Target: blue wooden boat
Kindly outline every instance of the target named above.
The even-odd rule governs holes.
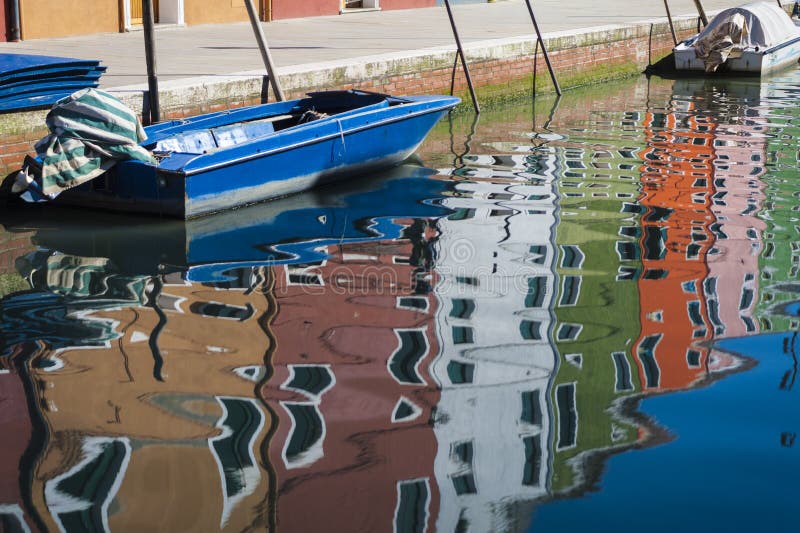
[[[296,193],[318,185],[377,168],[400,163],[413,153],[442,115],[459,103],[459,98],[446,96],[420,96],[398,97],[382,94],[351,90],[310,93],[307,98],[248,107],[152,125],[145,129],[148,138],[142,145],[156,154],[157,164],[131,160],[120,162],[104,175],[60,194],[54,203],[135,212],[155,213],[186,219]]]

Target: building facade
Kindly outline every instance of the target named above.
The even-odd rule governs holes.
[[[142,24],[142,2],[138,0],[65,0],[59,3],[48,0],[3,0],[3,8],[0,12],[0,23],[4,29],[2,40],[11,40],[12,13],[14,8],[18,9],[20,24],[20,36],[23,40],[109,32],[121,32],[128,31]],[[291,0],[253,0],[262,21],[340,14],[365,10],[386,10],[431,7],[436,4],[435,0],[313,0],[302,2]],[[159,24],[191,25],[248,21],[248,14],[244,0],[232,0],[228,2],[202,2],[198,0],[153,0],[154,20]]]
[[[10,11],[11,3],[7,0],[0,0],[0,28],[3,30],[0,33],[0,42],[6,42],[12,40],[11,33],[11,15]]]
[[[293,0],[268,0],[270,17],[264,20],[269,20],[339,14],[363,10],[386,10],[431,7],[437,4],[436,0],[316,0],[304,2],[297,2]]]

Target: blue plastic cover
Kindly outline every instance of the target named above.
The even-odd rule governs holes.
[[[99,66],[99,61],[64,57],[2,53],[0,57],[0,112],[6,112],[47,107],[78,90],[99,85],[99,79],[106,68]]]
[[[77,67],[80,66],[88,67],[100,65],[98,60],[88,60],[64,57],[47,56],[37,55],[3,53],[0,56],[0,77],[13,76],[13,74],[34,71],[41,71],[45,72],[52,68],[61,68],[65,66]]]
[[[0,112],[20,111],[27,109],[36,109],[50,106],[62,98],[68,96],[74,91],[60,91],[43,95],[30,95],[19,98],[0,99]]]
[[[91,76],[98,77],[106,71],[107,67],[94,65],[90,66],[78,66],[64,65],[64,66],[28,71],[16,71],[10,74],[6,73],[0,73],[0,86],[7,86],[35,79],[79,76]]]
[[[0,86],[0,101],[8,99],[18,99],[27,96],[36,96],[51,93],[56,91],[61,92],[71,93],[87,87],[98,87],[99,83],[97,79],[85,78],[75,78],[77,79],[56,80],[52,81],[45,79],[41,79],[34,82],[8,87]]]

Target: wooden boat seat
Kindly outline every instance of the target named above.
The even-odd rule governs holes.
[[[314,113],[313,109],[306,109],[301,112],[273,116],[261,119],[239,122],[215,127],[194,129],[173,134],[158,140],[152,150],[158,154],[176,153],[197,154],[204,154],[262,138],[272,134],[276,131],[274,123],[295,119],[290,125],[295,125],[297,120],[302,120],[309,113]],[[332,117],[337,119],[389,107],[390,105],[385,99],[377,103],[337,113],[333,115],[322,113],[315,119],[309,121]]]
[[[207,128],[187,131],[159,140],[154,148],[153,152],[174,152],[196,154],[201,154],[262,138],[273,133],[275,129],[273,123],[283,120],[294,118],[294,115],[280,115],[258,120],[238,123],[212,128]]]

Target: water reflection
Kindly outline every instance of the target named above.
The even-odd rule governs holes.
[[[333,380],[330,361],[317,361],[317,353],[276,350],[276,333],[290,329],[283,342],[290,347],[292,333],[307,334],[314,317],[302,299],[329,318],[340,316],[337,304],[347,304],[346,282],[323,280],[314,268],[337,264],[379,266],[371,254],[375,252],[391,265],[399,258],[406,259],[407,278],[424,281],[426,235],[423,217],[439,215],[447,210],[427,200],[447,189],[447,183],[427,179],[428,170],[411,164],[364,187],[318,193],[185,224],[167,223],[135,228],[150,236],[137,248],[129,238],[128,220],[110,216],[104,225],[90,226],[74,214],[53,213],[29,238],[40,247],[16,257],[16,269],[31,287],[3,298],[2,320],[12,333],[1,344],[10,401],[23,405],[26,391],[31,405],[29,421],[18,415],[13,423],[36,427],[38,433],[24,453],[8,459],[21,462],[20,496],[8,498],[16,513],[8,518],[40,529],[69,530],[164,527],[173,530],[220,528],[240,530],[252,523],[275,523],[275,473],[282,461],[270,464],[268,436],[296,424],[282,457],[291,468],[313,464],[323,456],[324,421],[316,407]],[[270,402],[272,395],[259,392],[268,375],[283,380],[282,368],[292,373],[284,388],[310,400]],[[347,359],[336,362],[339,385],[346,383]],[[334,396],[353,399],[341,385]],[[330,286],[333,300],[320,304]],[[395,239],[413,242],[409,247],[394,243]],[[399,296],[389,295],[390,310]],[[295,318],[306,324],[296,330]],[[364,366],[357,359],[356,376]]]
[[[613,500],[626,494],[605,470],[623,451],[650,448],[674,450],[704,435],[663,413],[640,413],[639,402],[672,392],[698,389],[726,377],[758,386],[750,348],[713,344],[721,338],[760,339],[763,331],[797,331],[796,154],[793,77],[767,84],[644,80],[606,87],[604,97],[575,92],[547,110],[514,105],[474,120],[455,118],[433,134],[421,152],[428,167],[410,163],[382,176],[186,223],[57,211],[2,213],[0,268],[0,435],[0,521],[5,529],[69,531],[131,529],[403,531],[507,531],[569,523],[602,525],[603,513],[587,516],[573,496],[595,494]],[[782,354],[789,364],[778,386],[789,393],[797,376],[793,333],[783,334]],[[674,482],[670,502],[680,504],[701,489]],[[797,428],[769,426],[785,449],[792,447]],[[728,489],[736,476],[720,468],[709,484]],[[725,435],[730,426],[708,420],[716,434]],[[716,450],[700,449],[697,453],[713,463]],[[758,444],[748,452],[769,455],[771,448]],[[642,479],[627,477],[622,486],[640,486]],[[559,512],[569,500],[579,512]],[[796,456],[775,467],[797,465]]]

